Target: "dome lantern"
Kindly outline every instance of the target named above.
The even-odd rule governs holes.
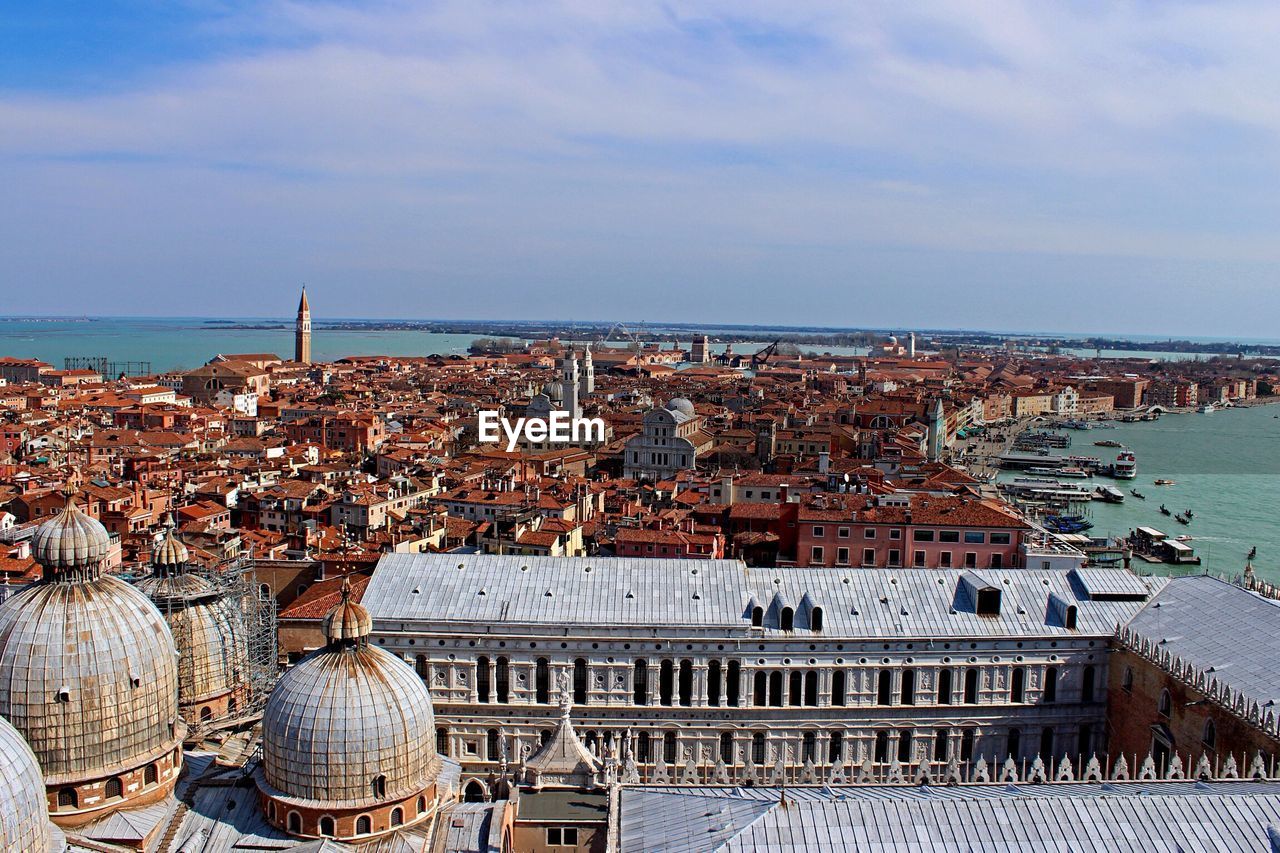
[[[111,547],[110,535],[100,522],[80,510],[68,495],[67,503],[61,512],[38,527],[32,539],[32,556],[43,568],[45,581],[60,582],[95,579],[100,573],[102,561],[107,557]]]

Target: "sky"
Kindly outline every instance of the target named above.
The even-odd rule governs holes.
[[[1274,337],[1280,292],[1280,5],[1266,2],[1073,2],[978,0],[947,2],[602,2],[598,0],[314,3],[238,0],[5,3],[0,15],[0,314],[290,316],[305,281],[315,316],[665,321]]]

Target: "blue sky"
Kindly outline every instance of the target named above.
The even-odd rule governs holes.
[[[1280,306],[1280,97],[1280,5],[1261,3],[778,2],[608,3],[589,2],[322,3],[197,2],[9,4],[0,12],[0,249],[1,313],[286,315],[305,280],[318,315],[538,318],[952,327],[1273,337]]]

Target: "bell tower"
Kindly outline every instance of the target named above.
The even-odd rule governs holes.
[[[311,320],[309,306],[304,285],[302,292],[297,314],[295,330],[295,361],[300,363],[311,364]]]

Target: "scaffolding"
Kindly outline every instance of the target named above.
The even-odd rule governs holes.
[[[188,741],[199,740],[215,732],[245,727],[257,721],[279,675],[275,598],[258,583],[251,554],[204,567],[193,563],[167,577],[153,576],[142,583],[172,629],[178,653],[179,685],[195,687],[196,698],[219,688],[223,701],[192,701],[195,697],[180,696],[180,702],[190,709]]]
[[[122,361],[110,360],[105,356],[72,356],[64,358],[64,370],[90,370],[107,379],[111,379],[122,375],[131,377],[152,375],[152,363],[148,361]]]

